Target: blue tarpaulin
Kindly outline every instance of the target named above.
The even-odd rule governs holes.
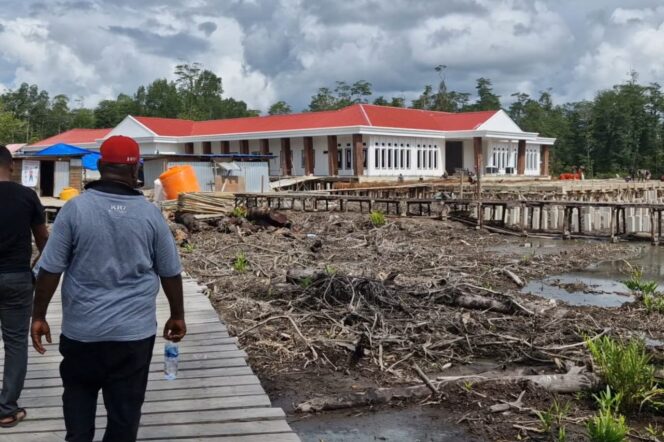
[[[62,157],[64,156],[81,157],[83,167],[89,170],[97,170],[97,162],[100,157],[100,154],[96,152],[67,144],[59,143],[41,150],[33,154],[36,156],[58,156]]]

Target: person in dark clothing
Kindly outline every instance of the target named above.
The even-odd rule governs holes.
[[[18,400],[22,391],[27,370],[28,350],[28,335],[33,292],[33,281],[31,268],[32,244],[32,234],[40,253],[45,246],[48,236],[45,220],[44,210],[35,191],[10,181],[12,172],[12,155],[5,146],[0,144],[0,230],[0,323],[5,354],[2,390],[0,394],[0,427],[11,427],[16,425],[26,417],[26,411],[18,406]]]
[[[56,218],[49,241],[41,259],[35,297],[31,333],[34,348],[42,354],[46,351],[42,343],[42,337],[51,342],[50,329],[46,319],[47,308],[63,273],[62,298],[63,318],[59,349],[63,357],[60,372],[64,387],[63,407],[67,442],[91,442],[95,434],[95,422],[98,393],[102,392],[108,419],[103,442],[131,442],[136,440],[147,385],[157,326],[156,299],[161,285],[170,305],[170,318],[164,326],[164,339],[177,342],[186,335],[180,260],[176,245],[161,211],[136,190],[140,156],[138,144],[129,137],[113,136],[102,143],[99,164],[101,180],[89,184],[83,194],[67,202]]]

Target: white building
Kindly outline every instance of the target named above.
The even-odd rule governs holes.
[[[549,153],[555,139],[539,137],[537,133],[523,132],[504,111],[450,113],[360,104],[333,111],[194,122],[187,120],[128,116],[117,126],[97,138],[74,142],[51,137],[24,150],[43,148],[45,143],[66,142],[84,147],[99,146],[103,140],[112,135],[132,136],[139,144],[145,158],[230,155],[240,159],[244,155],[270,155],[269,172],[271,176],[346,176],[366,180],[403,176],[404,178],[439,177],[445,173],[452,174],[458,169],[478,171],[484,175],[511,176],[549,176]]]

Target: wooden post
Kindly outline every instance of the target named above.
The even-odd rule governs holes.
[[[657,230],[656,226],[657,218],[655,210],[651,208],[650,210],[649,208],[650,213],[651,229],[651,244],[654,245],[658,245],[659,241],[659,237],[657,235]]]
[[[541,152],[541,167],[540,174],[543,176],[549,176],[550,149],[550,146],[546,145],[542,145],[540,146]]]
[[[526,157],[526,140],[518,140],[517,164],[517,175],[525,175]]]
[[[364,175],[364,148],[361,134],[353,134],[352,137],[353,161],[353,170],[355,176],[359,177]]]
[[[544,230],[544,204],[541,204],[539,207],[539,229],[542,233]]]
[[[290,138],[281,138],[281,159],[282,175],[286,176],[290,176],[292,173],[292,162],[291,153]]]
[[[577,215],[578,227],[578,231],[581,235],[583,232],[583,222],[584,218],[582,213],[582,209],[581,207],[577,207]]]
[[[329,176],[338,176],[338,144],[336,135],[329,135],[327,138],[328,162],[328,166],[329,170],[328,172]]]
[[[528,209],[526,205],[521,203],[520,207],[521,211],[521,232],[523,236],[527,236],[527,215],[528,217],[527,209]]]
[[[477,205],[477,224],[476,229],[481,229],[483,225],[484,209],[482,203],[478,198]]]
[[[260,147],[260,151],[261,155],[268,155],[270,154],[269,147],[269,140],[267,139],[260,139],[259,142]]]
[[[616,219],[616,215],[617,209],[611,207],[610,212],[610,239],[612,243],[616,242],[615,232],[616,228],[615,223]]]
[[[249,140],[240,140],[240,153],[243,154],[249,154]]]
[[[483,172],[483,167],[484,159],[483,161],[482,137],[474,137],[473,140],[474,151],[476,172],[476,188],[477,200],[480,201],[481,199],[481,179]]]
[[[229,154],[230,152],[230,141],[221,141],[221,153],[224,154]]]
[[[314,161],[313,138],[311,137],[303,137],[304,153],[304,158],[305,176],[309,176],[314,174]]]

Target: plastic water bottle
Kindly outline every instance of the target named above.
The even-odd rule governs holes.
[[[175,380],[177,376],[179,353],[179,349],[178,344],[170,342],[166,342],[164,350],[164,367],[165,379],[170,380]]]

